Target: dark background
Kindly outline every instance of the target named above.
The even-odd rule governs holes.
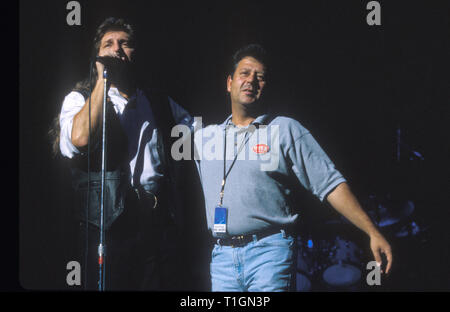
[[[366,19],[368,1],[211,1],[204,3],[192,1],[81,1],[81,26],[67,26],[66,21],[66,1],[20,1],[20,57],[19,61],[20,121],[19,267],[20,283],[26,289],[65,289],[66,264],[70,259],[73,230],[70,226],[71,193],[68,169],[61,157],[53,158],[48,132],[53,118],[58,114],[64,97],[77,82],[87,76],[94,29],[108,16],[124,16],[138,26],[140,61],[146,77],[165,90],[194,116],[202,116],[204,123],[222,122],[230,112],[226,91],[226,74],[231,54],[244,44],[256,42],[263,44],[272,56],[272,70],[268,86],[268,93],[276,110],[296,118],[313,134],[341,172],[345,175],[358,198],[365,204],[371,194],[383,199],[388,195],[399,200],[411,200],[415,203],[414,220],[423,229],[421,239],[409,238],[393,243],[396,260],[393,274],[379,290],[450,290],[448,223],[450,219],[448,199],[448,166],[450,76],[448,59],[450,34],[449,5],[435,1],[380,1],[382,26],[367,26]],[[310,225],[319,220],[337,217],[325,207],[310,198]],[[396,128],[401,127],[403,141],[425,158],[420,160],[403,147],[400,162],[396,161]]]

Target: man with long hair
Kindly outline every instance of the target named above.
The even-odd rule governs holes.
[[[179,164],[175,163],[170,156],[171,137],[170,130],[176,123],[192,126],[192,117],[169,97],[140,83],[137,78],[135,56],[137,47],[134,27],[122,19],[109,17],[97,28],[93,44],[93,65],[88,78],[76,84],[75,88],[65,97],[59,118],[59,150],[69,160],[72,172],[72,182],[79,199],[76,207],[79,224],[79,256],[84,274],[84,287],[90,290],[98,288],[98,246],[99,242],[102,136],[102,110],[104,98],[104,69],[107,73],[106,125],[106,174],[104,215],[106,256],[105,261],[105,290],[182,290],[182,279],[176,262],[178,246],[180,205],[176,196],[179,170]]]

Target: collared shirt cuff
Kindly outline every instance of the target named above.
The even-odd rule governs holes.
[[[75,154],[80,154],[80,151],[75,147],[71,141],[71,131],[73,124],[73,119],[69,119],[64,125],[61,129],[60,140],[60,146],[61,154],[64,156],[69,158],[73,158]]]
[[[347,182],[345,178],[341,176],[341,177],[338,178],[331,183],[329,185],[324,191],[322,191],[319,197],[320,201],[323,202],[327,197],[339,184]]]

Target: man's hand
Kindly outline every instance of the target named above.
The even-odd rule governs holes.
[[[387,263],[385,272],[381,272],[384,273],[388,274],[392,265],[392,255],[391,248],[389,244],[382,235],[378,232],[377,233],[370,235],[370,247],[373,254],[376,262],[381,266],[382,262],[381,253],[384,253],[387,259]]]
[[[389,244],[377,229],[370,219],[368,215],[364,212],[356,198],[350,190],[347,183],[341,183],[328,195],[327,199],[330,205],[355,225],[369,235],[370,239],[370,246],[376,261],[381,265],[382,263],[381,253],[385,254],[388,262],[386,268],[386,273],[389,273],[392,263],[392,257],[391,248]]]
[[[97,81],[103,81],[103,73],[105,66],[101,62],[97,61],[95,63],[97,71]]]

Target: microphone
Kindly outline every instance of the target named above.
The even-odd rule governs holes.
[[[125,62],[121,59],[117,57],[105,56],[96,56],[95,59],[97,61],[108,67],[120,66],[124,64]]]
[[[128,59],[124,60],[118,57],[108,56],[96,56],[95,61],[103,64],[105,68],[104,68],[107,72],[108,79],[112,82],[114,81],[115,85],[120,83],[118,82],[124,79],[127,80],[131,79],[130,76],[133,71],[132,67],[132,63]]]
[[[123,68],[128,62],[125,61],[117,57],[107,56],[96,56],[95,59],[95,61],[99,62],[106,66],[106,67],[120,69],[118,68]]]

